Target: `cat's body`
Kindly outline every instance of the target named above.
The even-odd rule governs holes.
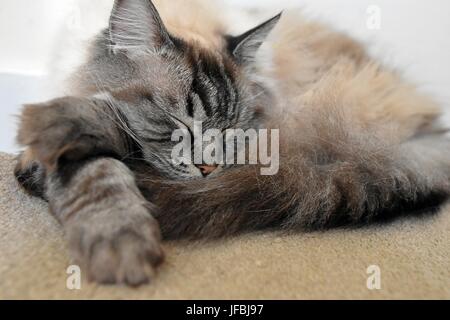
[[[72,252],[95,281],[140,284],[148,279],[150,269],[162,260],[158,222],[165,238],[192,238],[219,237],[243,231],[270,228],[289,230],[314,229],[362,223],[435,204],[448,196],[450,191],[450,145],[437,124],[440,112],[438,107],[395,74],[372,61],[359,44],[322,26],[304,21],[295,13],[286,13],[279,22],[279,15],[241,37],[227,37],[225,22],[218,20],[210,1],[156,1],[166,30],[149,0],[123,0],[116,3],[110,27],[94,41],[88,61],[72,77],[71,96],[24,109],[18,141],[29,147],[22,156],[16,174],[26,188],[49,201],[52,212],[65,227]],[[204,121],[207,128],[259,128],[280,129],[280,172],[274,176],[261,176],[256,165],[225,168],[205,178],[194,165],[176,168],[169,164],[170,134],[179,125],[189,127],[194,118]]]

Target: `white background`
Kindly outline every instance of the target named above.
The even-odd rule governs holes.
[[[224,0],[238,7],[251,7],[266,8],[274,13],[288,7],[302,7],[308,17],[323,21],[356,37],[368,45],[372,53],[384,62],[397,69],[402,70],[406,77],[419,85],[421,89],[428,92],[446,108],[450,108],[450,0],[290,0]],[[65,31],[82,30],[86,23],[100,26],[105,23],[112,0],[0,0],[0,104],[1,108],[0,121],[0,151],[14,152],[18,148],[14,145],[15,125],[16,119],[12,116],[18,113],[21,104],[29,102],[37,102],[47,97],[44,85],[46,76],[56,63],[56,56],[64,54],[66,41],[71,35]],[[368,17],[367,10],[372,4],[381,8],[381,28],[377,30],[369,30],[366,25]],[[79,36],[85,38],[91,35],[83,30]]]

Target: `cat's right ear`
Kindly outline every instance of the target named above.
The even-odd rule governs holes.
[[[151,0],[115,0],[113,10],[110,19],[109,32],[113,49],[116,50],[121,50],[134,53],[145,51],[151,51],[156,52],[165,47],[173,45],[171,38],[156,8]]]

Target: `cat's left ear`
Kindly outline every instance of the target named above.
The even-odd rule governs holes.
[[[130,52],[136,52],[149,50],[153,51],[173,45],[171,38],[156,8],[151,0],[115,0],[113,9],[110,20],[109,32],[113,48],[117,50],[124,50]]]
[[[231,53],[240,64],[244,65],[252,63],[255,59],[257,53],[260,48],[267,38],[270,33],[278,23],[282,15],[282,12],[274,17],[265,22],[249,31],[239,36],[235,37],[231,36],[227,38],[229,52]]]

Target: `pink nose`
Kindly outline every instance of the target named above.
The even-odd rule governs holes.
[[[203,176],[207,176],[216,170],[218,166],[216,165],[197,165],[197,167],[201,172]]]

